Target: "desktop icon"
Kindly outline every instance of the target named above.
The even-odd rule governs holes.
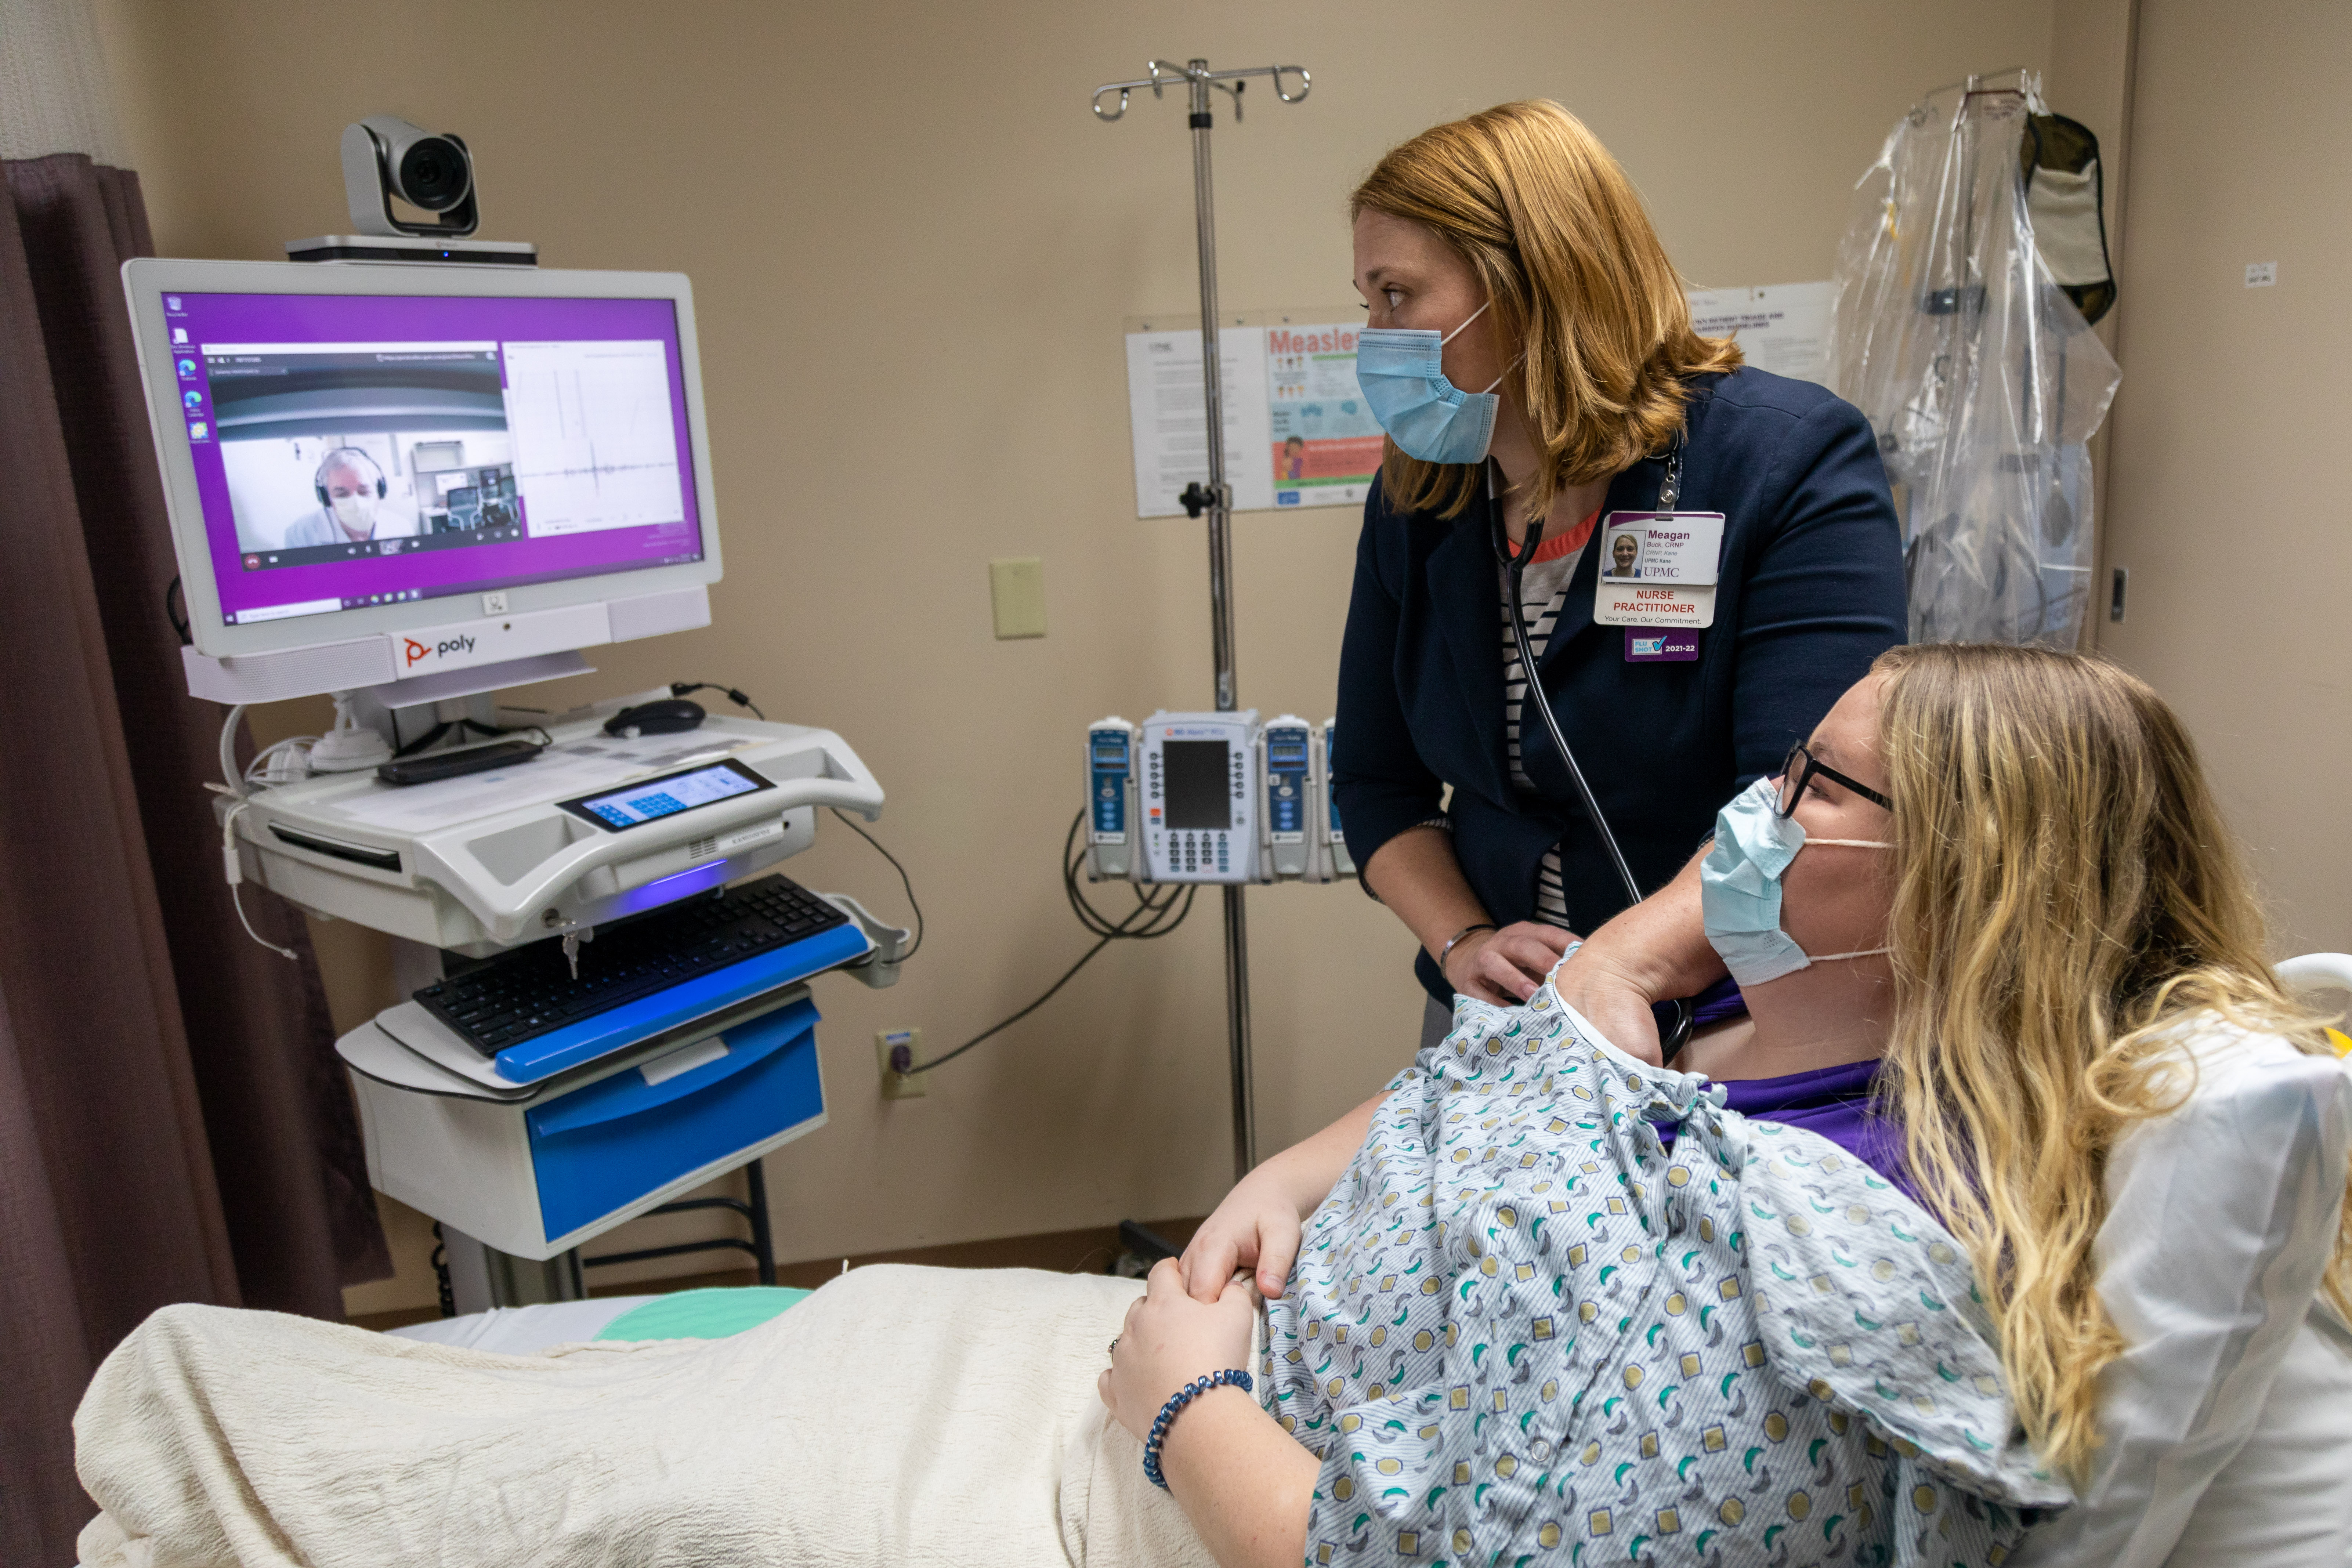
[[[184,395],[184,402],[188,408],[193,410],[201,408],[203,402],[203,394],[200,390],[189,389]]]
[[[182,308],[182,300],[180,296],[166,296],[164,301],[168,310],[178,312]]]
[[[186,328],[173,327],[171,331],[171,336],[172,342],[175,346],[187,344],[189,341]]]
[[[189,426],[189,432],[192,441],[205,441],[209,439],[209,426],[206,421],[195,421]]]
[[[184,379],[191,379],[195,376],[197,368],[194,359],[184,358],[177,362],[178,374]]]

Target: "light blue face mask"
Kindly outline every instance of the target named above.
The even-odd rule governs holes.
[[[1781,876],[1808,839],[1801,823],[1777,816],[1777,793],[1770,779],[1760,779],[1720,810],[1712,847],[1701,867],[1703,920],[1707,938],[1740,987],[1761,984],[1808,967],[1811,963],[1871,956],[1887,952],[1887,947],[1811,956],[1781,927]],[[1886,849],[1893,846],[1884,841],[1823,838],[1810,840],[1815,844]]]
[[[1471,464],[1485,459],[1491,443],[1499,401],[1494,391],[1501,377],[1483,392],[1469,395],[1454,386],[1442,370],[1442,349],[1489,307],[1484,303],[1451,332],[1414,329],[1365,329],[1358,334],[1357,379],[1372,414],[1398,447],[1411,457],[1435,463]]]

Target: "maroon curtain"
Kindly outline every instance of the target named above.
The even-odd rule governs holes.
[[[54,1567],[73,1562],[73,1535],[94,1510],[72,1478],[69,1417],[96,1363],[154,1308],[188,1300],[341,1319],[340,1286],[392,1272],[365,1180],[359,1134],[302,918],[271,895],[248,887],[245,905],[258,931],[301,955],[293,963],[247,940],[229,902],[205,779],[214,776],[222,710],[187,696],[163,595],[175,568],[118,268],[152,247],[135,174],[63,154],[2,163],[7,200],[0,201],[0,1559]]]

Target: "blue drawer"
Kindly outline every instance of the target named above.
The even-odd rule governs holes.
[[[634,1068],[533,1108],[525,1114],[545,1235],[551,1241],[629,1205],[688,1173],[817,1117],[824,1110],[814,1028],[820,1016],[811,1000],[803,999],[723,1033],[727,1055],[656,1084]]]

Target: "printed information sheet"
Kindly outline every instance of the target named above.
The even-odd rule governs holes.
[[[1819,382],[1823,375],[1832,284],[1827,281],[1690,291],[1695,331],[1707,337],[1735,336],[1750,365],[1793,378]]]
[[[1207,480],[1206,426],[1202,400],[1201,331],[1196,324],[1179,329],[1130,331],[1125,336],[1139,519],[1183,514],[1179,498],[1189,484]],[[1234,510],[1266,510],[1274,506],[1272,466],[1269,460],[1265,331],[1262,326],[1227,324],[1219,333],[1226,469]]]

